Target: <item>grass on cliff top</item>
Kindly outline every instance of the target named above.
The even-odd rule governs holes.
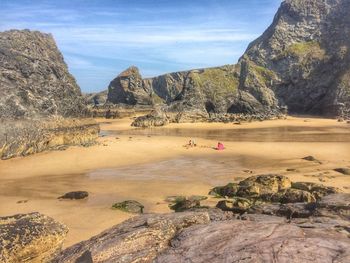
[[[220,94],[224,94],[231,93],[235,92],[238,88],[239,84],[239,79],[236,75],[234,66],[223,66],[225,67],[205,69],[201,72],[196,72],[192,73],[192,78],[195,84],[201,88],[205,92],[211,91],[212,92],[214,91]]]
[[[278,57],[279,58],[284,58],[290,56],[298,57],[300,58],[305,57],[309,57],[315,59],[320,59],[320,60],[324,58],[326,54],[325,55],[325,50],[321,48],[320,44],[316,41],[309,41],[305,42],[301,42],[292,44],[287,47]]]

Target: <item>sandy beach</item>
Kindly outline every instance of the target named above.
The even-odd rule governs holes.
[[[0,216],[37,211],[52,217],[68,226],[70,230],[66,241],[65,246],[84,240],[132,216],[133,215],[111,209],[112,204],[120,201],[134,199],[145,205],[145,212],[169,212],[168,204],[163,200],[169,195],[206,195],[211,187],[241,180],[252,175],[267,173],[277,173],[285,175],[294,181],[309,181],[342,188],[345,192],[350,192],[350,176],[342,175],[332,169],[343,167],[350,167],[350,124],[330,119],[302,118],[289,117],[285,120],[275,120],[260,122],[244,123],[240,125],[216,123],[172,124],[163,128],[145,129],[136,129],[131,127],[132,118],[116,120],[98,120],[101,125],[101,136],[97,145],[90,147],[71,147],[64,151],[45,152],[22,158],[16,158],[0,162]],[[67,192],[79,190],[89,191],[89,199],[77,201],[60,201],[56,198]],[[222,141],[227,149],[221,152],[213,150],[218,141]],[[183,146],[192,138],[196,139],[197,147],[189,148]],[[321,163],[307,161],[300,159],[309,155],[316,157]],[[210,198],[206,203],[214,206],[218,199]],[[286,169],[296,169],[291,172]]]

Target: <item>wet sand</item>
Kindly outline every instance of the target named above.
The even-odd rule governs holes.
[[[0,162],[0,216],[38,211],[66,224],[70,229],[65,246],[84,240],[119,222],[133,215],[110,209],[114,202],[132,199],[139,201],[145,205],[145,212],[169,212],[168,204],[163,201],[169,195],[206,195],[211,187],[242,179],[252,175],[264,173],[280,173],[288,176],[294,181],[310,181],[343,188],[344,191],[350,191],[350,177],[337,173],[332,169],[342,167],[350,167],[350,124],[337,122],[336,120],[291,117],[286,120],[279,120],[249,123],[239,125],[218,123],[180,124],[172,124],[163,128],[149,129],[135,129],[130,127],[131,117],[120,120],[100,120],[103,137],[98,140],[100,144],[89,148],[72,147],[64,151],[47,152],[23,158],[17,158]],[[73,201],[60,201],[56,198],[67,191],[85,190],[91,194],[87,200]],[[195,137],[198,147],[188,149],[183,147],[191,137]],[[219,152],[212,149],[220,139],[225,145],[226,151]],[[315,156],[322,164],[307,161],[300,159],[309,155]],[[209,199],[206,204],[215,205],[216,199]],[[292,172],[285,171],[292,168],[297,170]]]

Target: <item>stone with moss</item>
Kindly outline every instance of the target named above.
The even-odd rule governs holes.
[[[140,203],[134,200],[127,200],[122,202],[116,203],[112,206],[113,209],[117,209],[122,211],[125,212],[138,214],[142,214],[144,209],[144,206]]]

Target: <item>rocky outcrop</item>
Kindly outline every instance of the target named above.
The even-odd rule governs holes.
[[[69,145],[90,145],[97,139],[99,130],[98,124],[91,120],[66,119],[62,118],[83,117],[90,115],[79,87],[74,78],[69,72],[62,55],[58,49],[52,35],[36,31],[22,30],[11,30],[0,33],[0,142],[0,158],[5,159],[17,156],[22,156],[52,149],[62,149]]]
[[[173,122],[221,121],[225,122],[247,120],[260,120],[272,118],[281,115],[278,107],[273,109],[261,106],[255,98],[246,92],[240,92],[240,67],[235,65],[226,65],[226,66],[172,73],[149,79],[142,80],[137,68],[133,67],[125,71],[110,84],[108,102],[114,103],[118,103],[158,105],[156,110],[147,116],[143,116],[136,120],[133,125],[139,127],[162,126],[168,123]]]
[[[71,119],[55,118],[57,119],[9,121],[0,121],[0,159],[7,159],[18,156],[24,156],[48,150],[61,150],[71,145],[77,145],[88,146],[94,144],[99,134],[99,125],[94,120],[88,119]]]
[[[201,209],[190,212],[176,213],[161,215],[145,215],[130,219],[88,240],[65,249],[53,262],[218,262],[346,262],[350,260],[350,241],[348,237],[350,224],[349,217],[349,194],[329,195],[312,207],[304,203],[298,203],[290,205],[265,205],[255,209],[254,213],[239,215],[214,209]],[[190,198],[179,198],[184,201]],[[178,200],[175,196],[171,201]]]
[[[130,90],[138,97],[138,92],[142,91],[142,103],[166,103],[165,112],[176,115],[173,120],[179,122],[186,122],[210,120],[212,114],[241,114],[258,115],[257,119],[267,119],[288,111],[293,113],[304,114],[350,117],[350,51],[350,42],[346,35],[350,30],[350,21],[347,11],[350,7],[350,3],[345,0],[285,0],[281,5],[271,26],[265,31],[263,35],[249,45],[248,49],[236,65],[172,73],[141,81],[141,77],[136,69],[134,74],[126,71],[130,76],[137,75],[138,84],[136,91]],[[233,118],[227,117],[215,117],[216,121],[229,121]],[[124,94],[119,94],[124,103],[129,103]],[[133,104],[137,103],[137,99],[129,99]]]
[[[67,227],[57,222],[51,218],[37,213],[32,213],[28,214],[22,214],[5,217],[0,217],[0,261],[5,263],[26,262],[50,262],[61,249],[63,244],[64,239],[68,231]]]
[[[262,205],[269,211],[271,209],[276,209],[278,210],[281,204],[302,203],[314,203],[324,197],[332,194],[341,193],[341,189],[308,182],[292,182],[285,176],[274,174],[252,176],[238,183],[230,183],[225,186],[214,187],[208,194],[213,195],[218,198],[226,198],[218,202],[217,207],[225,211],[230,211],[243,214],[251,209],[255,210]]]
[[[277,103],[287,105],[290,112],[324,115],[341,115],[350,109],[350,69],[349,65],[350,57],[350,42],[347,34],[350,30],[350,19],[347,12],[350,7],[349,1],[343,0],[286,0],[281,5],[272,24],[259,39],[250,44],[246,52],[239,62],[241,66],[241,76],[242,88],[250,93],[263,104],[271,106]]]
[[[66,117],[77,117],[84,116],[87,112],[86,106],[79,87],[74,78],[69,72],[62,55],[59,51],[51,34],[45,34],[37,31],[21,30],[9,30],[11,31],[0,32],[0,109],[0,119],[17,119],[39,117],[45,117],[55,115]]]
[[[140,104],[143,105],[147,105],[151,104],[151,90],[147,90],[145,86],[143,85],[143,81],[138,69],[138,68],[132,66],[118,75],[110,84],[108,88],[108,94],[107,101],[116,104],[120,103],[132,105]]]
[[[55,262],[66,262],[64,263],[75,262],[152,262],[160,252],[167,248],[171,239],[180,231],[191,226],[208,223],[210,220],[208,213],[182,213],[176,215],[172,214],[164,215],[147,215],[130,219],[122,224],[115,226],[108,230],[88,240],[75,245],[63,251],[57,258]]]
[[[95,106],[103,105],[107,102],[108,90],[107,90],[96,93],[88,93],[83,95],[88,105]]]

